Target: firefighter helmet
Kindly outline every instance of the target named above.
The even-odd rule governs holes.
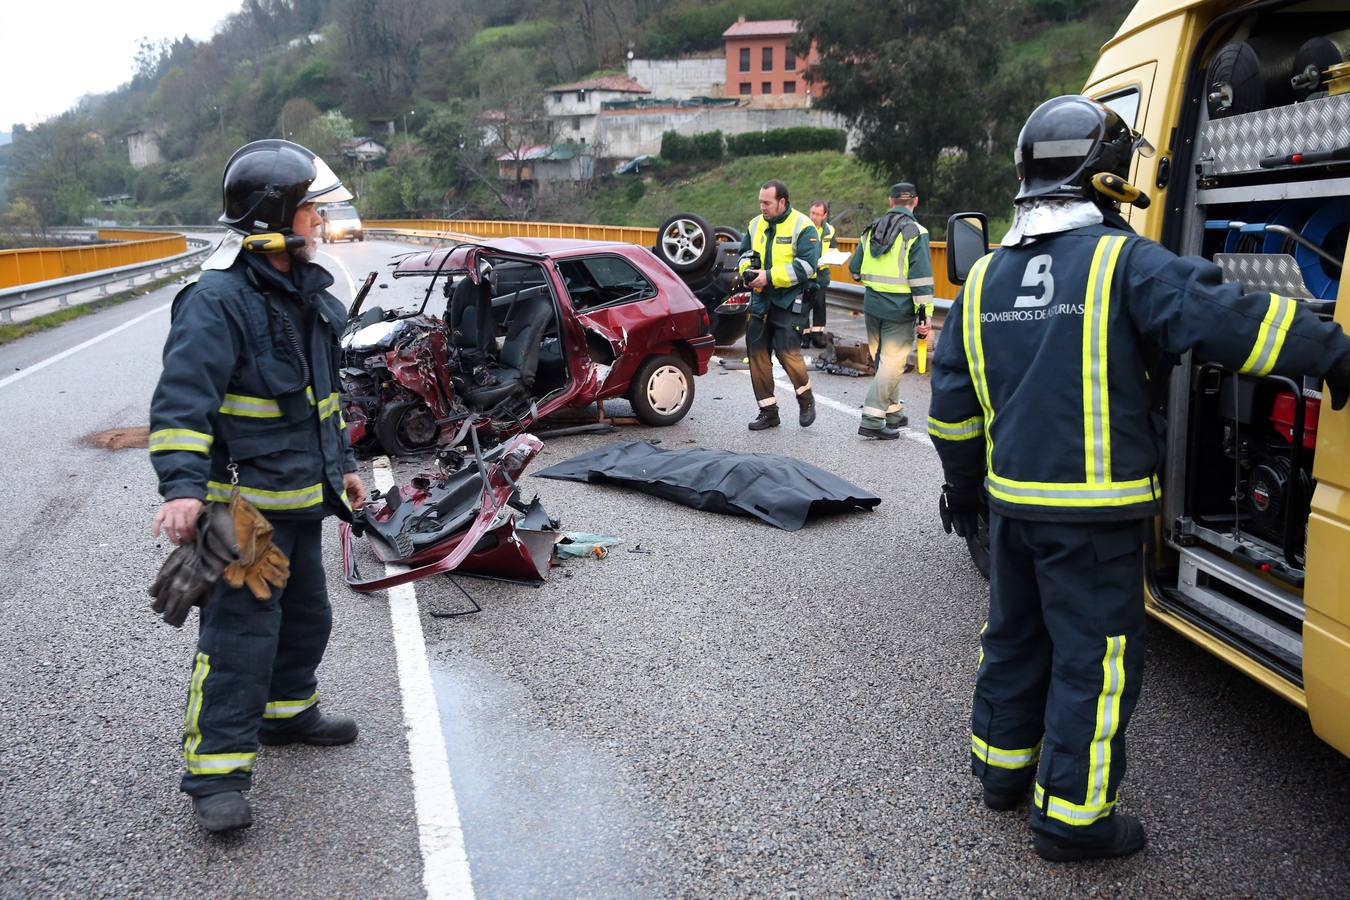
[[[1140,134],[1132,130],[1117,112],[1100,102],[1080,95],[1065,95],[1043,102],[1029,117],[1020,132],[1015,153],[1016,168],[1021,184],[1016,200],[1042,197],[1093,198],[1092,177],[1100,173],[1112,174],[1127,182],[1134,153],[1152,157],[1154,149]]]
[[[227,163],[222,180],[223,212],[218,221],[245,235],[288,230],[299,207],[305,203],[351,201],[352,196],[334,172],[314,153],[301,145],[280,139],[268,139],[249,143],[238,149]]]

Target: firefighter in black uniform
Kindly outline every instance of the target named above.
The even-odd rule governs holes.
[[[269,139],[245,145],[230,158],[223,177],[224,213],[219,220],[233,230],[203,267],[202,276],[175,299],[161,376],[152,399],[149,447],[164,503],[153,524],[176,544],[192,542],[203,503],[226,502],[234,489],[261,511],[273,528],[272,541],[289,560],[290,575],[283,588],[256,591],[219,582],[203,606],[186,716],[182,789],[192,796],[199,821],[211,832],[250,826],[252,813],[242,793],[249,788],[258,744],[304,743],[336,746],[356,739],[358,728],[352,718],[319,713],[316,670],[327,646],[332,620],[321,553],[321,523],[329,513],[347,518],[365,496],[338,407],[338,339],[347,319],[344,306],[328,292],[333,276],[311,261],[321,221],[314,204],[352,199],[330,168],[302,145]],[[250,234],[270,252],[247,252],[242,246]]]
[[[972,764],[991,809],[1012,810],[1030,790],[1034,848],[1051,861],[1128,855],[1144,847],[1146,836],[1138,820],[1114,809],[1125,766],[1125,732],[1141,688],[1145,627],[1142,569],[1145,529],[1158,511],[1162,429],[1154,427],[1145,359],[1187,351],[1245,373],[1323,376],[1339,409],[1350,390],[1350,338],[1288,299],[1222,282],[1219,268],[1199,258],[1182,258],[1131,231],[1113,201],[1138,197],[1128,180],[1132,155],[1152,149],[1109,108],[1082,96],[1050,99],[1031,114],[1020,135],[1015,159],[1021,183],[1012,228],[1001,247],[975,264],[949,316],[934,364],[929,430],[944,467],[943,521],[963,536],[975,527],[982,480],[990,508],[991,592],[972,713]]]

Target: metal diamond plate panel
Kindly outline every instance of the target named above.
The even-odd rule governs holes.
[[[1211,121],[1201,127],[1199,160],[1213,159],[1213,174],[1228,174],[1260,170],[1259,161],[1264,156],[1336,149],[1350,145],[1350,94],[1335,96]]]
[[[1304,282],[1300,268],[1293,256],[1285,254],[1215,254],[1214,261],[1222,270],[1226,281],[1240,283],[1246,291],[1268,291],[1289,297],[1313,298]]]

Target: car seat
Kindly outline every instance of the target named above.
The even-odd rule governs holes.
[[[486,409],[513,395],[527,393],[533,387],[538,367],[543,334],[555,317],[551,296],[534,296],[518,301],[507,324],[507,333],[497,357],[499,363],[488,370],[498,380],[497,384],[472,387],[467,391],[464,399],[471,406],[481,409]]]
[[[493,322],[491,286],[486,279],[476,285],[467,275],[455,286],[451,299],[448,319],[452,344],[463,350],[477,350],[485,354],[496,354],[496,341]]]

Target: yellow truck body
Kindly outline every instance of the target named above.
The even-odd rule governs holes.
[[[1181,253],[1198,253],[1235,267],[1270,264],[1290,275],[1286,258],[1310,260],[1309,250],[1274,228],[1275,224],[1335,220],[1335,209],[1350,209],[1350,162],[1313,168],[1230,162],[1232,153],[1289,154],[1350,144],[1325,131],[1350,122],[1350,96],[1331,70],[1305,98],[1260,109],[1262,102],[1288,100],[1280,79],[1300,74],[1285,57],[1328,45],[1350,47],[1350,5],[1343,0],[1140,0],[1105,47],[1083,92],[1114,107],[1158,149],[1154,158],[1137,158],[1132,180],[1152,196],[1151,206],[1126,213],[1136,231]],[[1315,433],[1306,534],[1284,544],[1255,530],[1261,493],[1270,500],[1269,484],[1235,477],[1233,521],[1209,515],[1222,504],[1218,485],[1206,508],[1197,485],[1225,463],[1239,473],[1243,453],[1268,453],[1270,446],[1243,445],[1241,413],[1229,422],[1218,405],[1251,390],[1259,403],[1282,386],[1243,386],[1240,379],[1203,368],[1201,360],[1185,359],[1174,371],[1168,398],[1169,442],[1158,550],[1150,556],[1148,610],[1160,621],[1308,712],[1316,734],[1350,756],[1350,409],[1334,412],[1323,403]],[[1322,291],[1316,298],[1278,291],[1309,302],[1350,329],[1350,306],[1334,306],[1335,297],[1350,298],[1350,276],[1342,270],[1329,287],[1315,270]],[[1346,255],[1342,232],[1334,230],[1321,246],[1324,256]],[[1258,101],[1245,78],[1254,59],[1267,101]],[[1258,433],[1267,426],[1263,408],[1249,423]],[[1305,228],[1299,237],[1316,244],[1317,229]],[[1255,148],[1236,143],[1235,132]],[[1264,289],[1258,277],[1247,289]],[[1305,382],[1304,397],[1316,396]],[[1231,443],[1233,462],[1223,455]]]

